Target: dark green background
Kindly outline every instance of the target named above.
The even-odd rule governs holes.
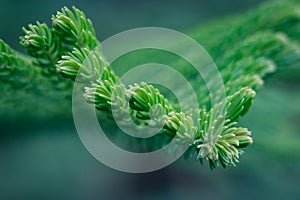
[[[29,122],[19,121],[7,122],[3,118],[1,124],[0,159],[0,199],[151,199],[299,199],[300,167],[300,121],[300,117],[299,73],[299,69],[290,69],[268,78],[264,89],[259,92],[252,109],[242,120],[241,124],[252,130],[255,143],[247,149],[236,168],[232,167],[211,171],[206,167],[192,161],[178,160],[170,166],[159,171],[142,175],[122,173],[109,168],[96,161],[87,151],[81,143],[71,120],[47,122],[33,121]],[[22,50],[18,44],[18,37],[22,34],[21,27],[38,20],[49,22],[50,16],[65,5],[69,6],[75,5],[84,11],[93,20],[98,37],[103,40],[121,31],[137,27],[150,26],[166,27],[181,31],[185,31],[208,21],[232,14],[240,13],[257,5],[259,1],[244,0],[176,1],[172,0],[162,1],[94,0],[68,1],[28,1],[0,0],[0,37],[17,49]],[[5,94],[0,94],[3,99]]]

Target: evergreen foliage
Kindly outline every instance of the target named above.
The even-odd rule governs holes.
[[[204,45],[215,61],[222,75],[225,86],[227,98],[215,105],[210,105],[209,92],[205,85],[189,71],[185,73],[191,78],[191,82],[199,88],[197,95],[202,107],[197,110],[197,121],[193,120],[192,113],[185,113],[179,110],[175,102],[162,94],[159,89],[154,86],[143,82],[128,86],[120,82],[119,78],[105,59],[98,47],[100,43],[97,39],[91,20],[87,18],[83,12],[74,7],[70,9],[65,7],[52,17],[52,27],[40,22],[23,29],[25,35],[20,38],[22,46],[27,50],[28,56],[23,55],[13,50],[0,39],[0,81],[15,88],[23,89],[31,85],[28,91],[39,93],[50,89],[54,91],[54,95],[65,96],[71,92],[70,82],[65,79],[75,80],[82,84],[84,89],[84,96],[87,102],[93,104],[100,111],[111,115],[112,109],[117,111],[115,117],[125,125],[132,119],[138,126],[164,126],[159,134],[168,139],[172,139],[177,133],[181,141],[176,142],[191,141],[185,157],[194,157],[201,162],[207,160],[212,169],[218,166],[235,166],[244,148],[252,144],[251,132],[247,129],[238,126],[239,119],[249,111],[257,92],[263,84],[263,78],[277,69],[282,69],[299,64],[300,52],[299,42],[300,38],[300,28],[299,2],[290,0],[283,2],[270,2],[258,9],[240,16],[203,26],[207,29],[191,30],[190,35]],[[225,109],[225,115],[221,114],[221,109]]]

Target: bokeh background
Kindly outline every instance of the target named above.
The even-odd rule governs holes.
[[[19,119],[7,120],[1,115],[0,130],[0,199],[20,199],[24,200],[41,199],[146,199],[285,199],[299,199],[300,193],[299,187],[300,183],[300,92],[300,70],[295,68],[280,72],[267,79],[265,86],[258,94],[252,109],[241,121],[242,126],[247,127],[252,131],[255,142],[251,147],[247,148],[237,167],[230,167],[225,170],[220,168],[212,171],[205,165],[181,159],[177,161],[170,166],[159,171],[140,175],[122,173],[109,168],[100,163],[89,154],[80,141],[73,124],[71,115],[49,121],[26,119],[25,115]],[[36,21],[50,22],[50,16],[62,7],[74,5],[83,10],[93,21],[98,37],[101,41],[115,34],[128,29],[147,26],[156,26],[170,28],[184,32],[194,27],[225,16],[238,14],[256,6],[263,1],[255,0],[216,0],[204,1],[190,0],[186,1],[168,0],[164,1],[128,0],[76,0],[70,1],[0,0],[0,37],[14,48],[23,51],[19,44],[18,38],[22,33],[21,27]],[[4,98],[6,94],[0,91],[0,98]]]

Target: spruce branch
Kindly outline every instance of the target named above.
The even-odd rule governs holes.
[[[30,24],[27,29],[23,28],[24,36],[20,37],[21,45],[25,47],[27,51],[27,53],[37,59],[37,62],[33,63],[42,67],[44,73],[48,74],[56,85],[60,83],[59,89],[63,89],[68,90],[70,88],[70,83],[62,81],[62,80],[56,73],[57,70],[63,70],[63,68],[57,69],[56,66],[57,62],[64,58],[61,56],[67,56],[68,52],[79,50],[84,47],[95,48],[99,45],[95,35],[92,23],[89,19],[86,18],[83,12],[73,7],[73,12],[67,8],[65,6],[60,12],[58,11],[56,15],[52,17],[52,22],[53,28],[50,28],[44,23],[39,22],[35,25]],[[62,74],[66,76],[70,76],[66,73]]]
[[[65,48],[72,52],[74,47],[82,48],[85,47],[92,49],[96,48],[99,44],[99,43],[95,35],[95,32],[91,20],[87,18],[83,12],[73,6],[73,9],[71,10],[65,7],[54,16],[52,16],[52,20],[53,28],[56,34],[57,34]]]
[[[56,63],[60,58],[62,52],[60,42],[57,37],[51,29],[44,23],[40,24],[38,21],[36,25],[29,24],[28,29],[23,28],[23,32],[25,33],[25,36],[20,37],[21,43],[21,45],[25,47],[27,51],[28,54],[36,58],[37,60],[37,64],[44,67],[52,73],[56,71],[54,67]]]
[[[75,50],[67,56],[63,56],[62,60],[59,61],[57,65],[58,72],[62,73],[64,76],[75,80],[78,73],[80,77],[84,78],[86,83],[91,81],[91,85],[86,87],[84,95],[88,103],[94,103],[97,109],[111,112],[112,107],[119,110],[116,119],[121,119],[121,123],[125,125],[132,119],[139,124],[143,124],[155,126],[154,124],[162,124],[161,119],[166,123],[164,132],[168,132],[172,136],[176,135],[179,131],[180,126],[182,122],[180,121],[190,121],[187,119],[183,119],[186,116],[182,113],[168,115],[171,111],[172,106],[168,102],[161,94],[158,89],[155,88],[151,85],[145,84],[147,83],[136,84],[126,89],[124,85],[118,81],[119,79],[113,72],[106,62],[103,62],[103,58],[97,50],[91,50],[85,47],[83,51]],[[155,110],[151,110],[153,112],[151,116],[156,115],[156,122],[153,124],[149,122],[151,113],[150,109],[154,106],[156,106]],[[126,118],[127,115],[123,112],[130,113],[130,119]],[[180,130],[180,134],[188,134],[186,131]],[[95,75],[101,78],[95,79]]]
[[[164,119],[164,128],[162,132],[173,138],[178,133],[182,139],[193,139],[194,134],[197,130],[193,122],[190,117],[183,113],[179,113],[172,109],[173,107],[159,91],[151,85],[145,83],[132,85],[127,89],[120,83],[114,80],[119,80],[113,72],[102,62],[103,59],[99,52],[96,57],[93,49],[84,48],[83,51],[75,50],[67,56],[63,56],[62,60],[57,63],[57,70],[75,81],[78,71],[82,77],[92,82],[92,87],[86,87],[85,92],[85,96],[88,102],[93,103],[100,110],[111,111],[111,106],[117,107],[121,111],[129,112],[131,117],[140,124],[152,125],[149,122],[151,113],[149,112],[153,106],[157,105],[155,112],[162,116],[159,120]],[[231,123],[229,127],[235,133],[231,138],[225,133],[225,138],[229,138],[230,142],[234,141],[237,146],[234,147],[222,139],[220,139],[220,143],[210,142],[210,146],[197,144],[200,153],[209,149],[218,149],[206,154],[199,153],[198,159],[205,158],[209,160],[212,168],[218,164],[216,163],[220,156],[222,160],[221,163],[223,166],[235,164],[240,153],[239,144],[244,147],[252,143],[249,132],[244,129],[233,128],[235,123]],[[230,97],[229,101],[232,106],[228,106],[228,117],[227,122],[236,120],[248,110],[252,101],[247,99],[254,93],[241,91],[243,97],[239,96]],[[223,116],[213,117],[215,109],[211,109],[205,117],[214,121],[210,124],[209,132],[204,134],[207,137],[214,138],[218,138],[223,132],[227,133],[228,130],[222,126]],[[125,125],[129,119],[119,113],[121,117],[116,116],[117,119],[122,119]],[[95,80],[91,75],[95,70],[98,77],[102,77]],[[112,100],[113,94],[118,94],[115,102]],[[200,126],[198,131],[201,132],[205,128]],[[127,106],[126,95],[129,100]],[[100,74],[106,71],[105,76]],[[221,127],[215,127],[217,123]],[[86,63],[90,63],[87,68]],[[217,148],[216,143],[220,146]]]
[[[70,9],[65,7],[52,17],[52,28],[38,21],[36,25],[29,25],[28,29],[23,29],[25,36],[21,37],[21,43],[31,57],[24,57],[13,50],[0,39],[0,80],[4,82],[11,79],[11,84],[25,84],[20,81],[30,81],[32,76],[36,76],[42,79],[55,79],[57,83],[65,84],[60,75],[64,78],[78,81],[84,88],[83,93],[87,102],[95,105],[97,109],[111,116],[125,125],[133,121],[136,125],[137,131],[144,126],[155,127],[162,125],[161,134],[171,140],[175,135],[179,135],[178,144],[190,141],[186,157],[194,157],[201,162],[207,160],[212,169],[219,165],[224,167],[237,165],[242,149],[252,144],[251,132],[245,128],[238,127],[238,120],[247,113],[253,102],[255,91],[260,89],[266,76],[276,70],[299,64],[299,39],[300,28],[299,5],[297,1],[290,0],[285,2],[269,3],[256,10],[239,17],[223,21],[222,25],[208,25],[205,32],[197,31],[192,36],[205,46],[216,62],[223,78],[227,97],[216,105],[210,105],[209,92],[204,82],[187,69],[183,71],[192,79],[191,83],[198,88],[197,94],[201,107],[196,112],[197,121],[193,120],[193,113],[182,113],[176,104],[152,85],[145,83],[137,83],[127,86],[122,83],[102,54],[99,48],[100,43],[97,39],[91,20],[87,18],[83,12],[74,7]],[[50,72],[45,77],[40,70]],[[51,88],[46,81],[42,81],[47,88]],[[274,10],[278,11],[274,16]],[[42,68],[36,68],[38,64]],[[17,78],[21,75],[22,79]],[[25,73],[34,73],[29,75]]]
[[[57,62],[56,66],[57,72],[61,73],[63,77],[69,78],[73,80],[75,80],[79,71],[80,74],[80,78],[77,78],[77,81],[94,81],[101,76],[107,66],[107,62],[106,62],[101,54],[98,50],[91,50],[87,48],[82,48],[80,49],[74,48],[74,50],[66,55],[62,56],[62,59]]]
[[[239,156],[243,153],[242,149],[252,144],[251,132],[244,128],[235,127],[239,119],[249,110],[255,96],[255,92],[249,88],[242,88],[234,94],[230,96],[224,101],[214,106],[208,111],[202,108],[199,112],[199,122],[195,138],[193,143],[190,147],[186,154],[187,157],[193,157],[196,153],[196,158],[202,162],[204,160],[208,160],[211,168],[215,168],[219,163],[224,167],[231,165],[235,166],[238,161]],[[224,103],[226,108],[225,116],[218,114]]]
[[[53,83],[53,84],[58,91],[66,90],[70,90],[71,87],[70,82],[64,81],[61,77],[57,76],[55,65],[61,57],[64,52],[63,48],[59,39],[54,33],[53,29],[51,29],[44,23],[37,22],[37,24],[35,25],[30,24],[27,29],[23,27],[23,31],[25,35],[20,37],[20,42],[22,46],[26,49],[27,53],[36,59],[32,61],[32,65],[39,66],[41,69],[43,74],[49,78]]]
[[[228,98],[229,102],[225,122],[231,125],[223,124],[224,116],[217,114],[220,107],[213,107],[208,112],[200,110],[199,113],[205,113],[200,118],[198,128],[189,116],[181,112],[176,112],[166,98],[162,96],[158,89],[145,83],[132,85],[127,89],[123,84],[118,81],[118,77],[114,74],[105,61],[98,49],[95,50],[93,44],[99,44],[93,41],[92,45],[84,45],[84,41],[79,38],[86,38],[86,35],[80,35],[78,31],[76,33],[76,25],[81,19],[85,19],[85,16],[80,16],[81,12],[73,8],[74,13],[64,7],[63,12],[59,12],[56,17],[53,17],[53,24],[55,32],[58,36],[62,33],[71,37],[66,40],[61,39],[61,43],[69,46],[73,45],[73,51],[63,55],[56,65],[57,71],[67,78],[74,80],[79,72],[80,82],[86,83],[90,82],[92,87],[85,87],[85,96],[88,102],[93,103],[98,109],[110,112],[113,107],[119,110],[117,118],[122,120],[125,124],[132,119],[139,124],[148,125],[154,125],[149,122],[151,115],[150,111],[153,106],[156,106],[155,114],[160,116],[156,120],[158,124],[164,123],[162,132],[173,138],[177,134],[185,141],[188,139],[195,140],[192,145],[197,147],[198,154],[197,159],[201,160],[204,159],[209,160],[211,168],[216,167],[219,160],[223,167],[235,164],[241,152],[238,148],[241,143],[241,147],[248,146],[252,141],[250,134],[246,129],[234,128],[235,121],[248,110],[252,101],[246,99],[253,93],[240,91],[241,95],[238,95]],[[123,115],[126,111],[130,114],[127,118]],[[194,133],[199,132],[198,138],[194,138]],[[82,27],[86,29],[91,29],[87,26]],[[74,31],[68,33],[69,29]],[[77,45],[82,48],[76,48]]]

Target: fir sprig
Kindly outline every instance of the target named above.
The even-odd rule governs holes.
[[[22,37],[20,37],[21,43],[26,49],[28,54],[36,58],[37,58],[37,65],[49,67],[44,69],[49,70],[50,70],[50,72],[56,71],[54,67],[55,63],[60,59],[61,53],[61,44],[57,37],[54,33],[53,30],[50,29],[47,24],[37,22],[37,24],[35,25],[30,24],[27,31],[27,29],[23,28],[23,32],[26,34]]]
[[[202,132],[204,127],[199,126],[198,128],[187,114],[181,113],[174,110],[172,105],[159,91],[151,85],[145,83],[132,85],[127,89],[122,84],[117,81],[118,79],[109,67],[107,63],[103,62],[103,58],[98,50],[87,47],[80,50],[76,49],[60,60],[57,65],[57,70],[65,76],[75,80],[78,73],[83,78],[92,82],[92,87],[88,86],[85,90],[85,96],[88,102],[95,104],[96,108],[110,112],[112,107],[118,107],[119,111],[127,111],[131,116],[121,115],[122,112],[117,113],[122,116],[116,116],[117,119],[121,119],[125,122],[133,118],[138,124],[153,125],[150,121],[153,114],[161,117],[154,117],[158,124],[164,123],[162,132],[167,134],[168,136],[173,137],[178,133],[183,140],[194,139],[195,132]],[[213,143],[209,142],[211,146],[203,145],[197,145],[199,152],[207,151],[208,148],[217,149],[197,158],[205,158],[209,160],[212,168],[216,165],[216,160],[220,159],[223,166],[234,164],[237,160],[240,151],[238,149],[240,142],[244,146],[253,142],[250,138],[250,133],[246,131],[242,133],[234,128],[235,123],[231,123],[230,129],[238,134],[234,136],[230,137],[226,134],[225,138],[229,138],[231,142],[235,141],[236,146],[234,148],[224,141],[223,136],[220,142]],[[204,133],[205,137],[216,138],[222,135],[222,132],[228,132],[223,123],[223,116],[214,116],[214,107],[207,114],[206,118],[211,119],[209,122],[205,121],[209,126],[209,131]],[[233,122],[239,118],[249,107],[249,101],[245,101],[244,97],[237,100],[238,102],[233,101],[233,99],[229,98],[230,104],[235,106],[235,109],[229,106],[228,109],[233,113],[228,113],[228,117],[227,121]],[[73,21],[62,20],[56,22],[58,27],[72,27],[75,22]],[[118,94],[114,101],[114,94]],[[151,109],[154,105],[156,110]],[[126,100],[126,96],[128,100],[128,106]],[[76,21],[77,18],[71,18]],[[200,156],[205,154],[199,153]],[[96,74],[96,78],[92,76]],[[220,127],[216,127],[217,123]],[[215,147],[218,143],[219,147]],[[119,93],[125,94],[124,96]]]
[[[164,135],[170,139],[177,135],[178,144],[189,141],[189,148],[186,154],[187,158],[194,156],[198,161],[208,160],[210,167],[214,168],[220,164],[224,167],[236,164],[243,149],[252,143],[251,132],[245,128],[238,127],[238,120],[247,113],[253,102],[256,92],[262,85],[266,75],[280,69],[299,64],[299,26],[300,22],[299,5],[297,1],[290,0],[285,2],[278,2],[267,4],[256,10],[248,13],[243,16],[225,21],[220,25],[210,24],[204,33],[200,31],[191,35],[206,47],[216,62],[223,78],[227,97],[215,105],[210,105],[209,92],[204,82],[199,80],[191,71],[185,70],[187,77],[191,78],[192,85],[200,89],[196,91],[201,107],[196,112],[196,120],[194,120],[193,114],[181,112],[174,103],[152,85],[145,83],[138,83],[126,86],[121,82],[101,53],[92,23],[83,12],[74,7],[70,9],[65,7],[52,17],[52,28],[42,22],[35,25],[29,25],[28,30],[23,28],[25,36],[21,37],[21,43],[32,57],[26,58],[15,52],[0,40],[0,77],[2,82],[11,79],[11,84],[19,84],[21,80],[30,81],[29,75],[22,71],[32,72],[36,76],[43,77],[35,64],[41,65],[43,71],[49,72],[46,78],[51,79],[56,79],[56,83],[65,84],[58,74],[65,78],[80,82],[84,88],[84,96],[87,102],[95,105],[97,109],[109,115],[113,114],[115,119],[126,125],[133,121],[137,128],[144,126],[155,127],[163,125],[160,135]],[[273,10],[277,11],[275,16]],[[22,77],[19,81],[18,76]]]
[[[91,20],[87,18],[84,13],[75,7],[71,10],[66,7],[65,6],[62,10],[57,12],[57,14],[52,16],[52,22],[54,30],[56,34],[60,39],[62,43],[69,51],[76,47],[86,47],[90,49],[96,48],[99,44],[99,43],[95,35],[95,32]]]

